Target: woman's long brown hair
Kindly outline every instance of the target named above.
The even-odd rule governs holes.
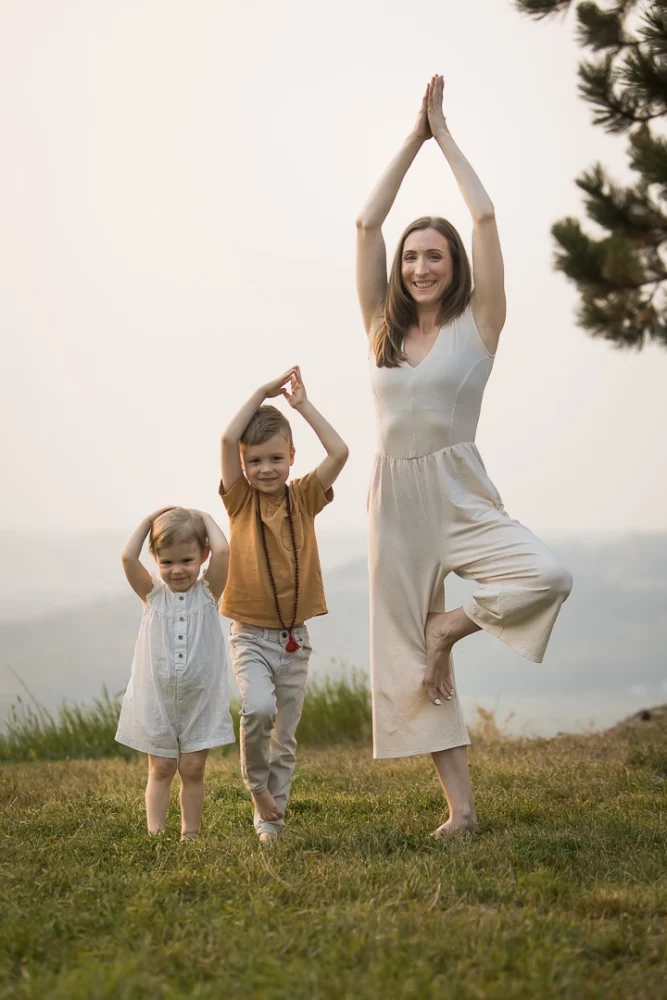
[[[435,229],[448,241],[452,262],[452,281],[443,296],[438,319],[441,325],[454,320],[464,312],[470,301],[472,290],[472,274],[467,254],[460,236],[452,224],[440,217],[422,217],[409,225],[401,236],[394,258],[390,275],[382,320],[373,338],[373,349],[378,367],[397,367],[406,360],[402,347],[403,340],[409,329],[417,320],[417,308],[415,302],[406,289],[402,277],[402,256],[406,239],[413,232],[430,228]]]

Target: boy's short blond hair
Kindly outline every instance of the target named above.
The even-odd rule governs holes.
[[[276,407],[269,405],[264,405],[254,413],[240,439],[241,447],[263,444],[277,433],[282,435],[287,439],[290,449],[294,448],[291,427],[289,421]]]
[[[202,551],[207,545],[207,534],[201,516],[188,509],[180,507],[175,507],[158,516],[152,523],[149,536],[149,550],[153,556],[158,556],[159,550],[175,544],[195,541]]]

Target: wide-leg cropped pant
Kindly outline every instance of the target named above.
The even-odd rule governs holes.
[[[450,571],[479,585],[463,609],[475,623],[530,659],[541,663],[558,611],[571,590],[571,576],[552,551],[525,527],[508,516],[473,443],[463,443],[414,460],[377,455],[369,495],[369,557],[371,608],[371,683],[373,702],[374,756],[396,757],[437,751],[470,743],[457,697],[434,707],[422,684],[426,661],[424,629],[428,612],[444,611],[444,580]]]

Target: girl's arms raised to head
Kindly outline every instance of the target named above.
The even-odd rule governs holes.
[[[432,133],[446,158],[472,217],[473,229],[473,278],[474,288],[472,300],[473,316],[488,352],[494,353],[505,321],[506,311],[503,262],[493,204],[477,175],[450,135],[443,112],[444,82],[442,76],[433,76],[427,91],[428,119]]]
[[[121,554],[121,559],[126,578],[137,595],[144,601],[153,587],[153,581],[148,571],[140,561],[141,552],[146,538],[155,519],[163,513],[173,508],[169,506],[155,511],[143,520],[130,536],[126,542]]]
[[[381,227],[391,208],[405,176],[423,143],[432,137],[432,133],[428,118],[428,89],[427,87],[415,126],[380,179],[357,218],[357,266],[356,275],[358,296],[366,332],[370,336],[382,315],[387,289],[387,273],[386,250]]]
[[[210,515],[205,512],[193,511],[201,517],[207,533],[207,539],[210,552],[210,560],[205,574],[205,578],[215,599],[219,601],[226,585],[229,565],[229,547],[226,537],[220,528]]]

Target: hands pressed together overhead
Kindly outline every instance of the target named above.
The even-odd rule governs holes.
[[[286,398],[290,406],[297,408],[307,401],[307,396],[305,387],[302,378],[299,366],[294,366],[278,378],[267,383],[263,387],[265,398],[272,398],[282,395]],[[287,386],[289,383],[289,391]]]
[[[430,139],[439,131],[447,129],[443,108],[444,88],[444,78],[440,75],[434,75],[427,85],[414,129],[414,134],[423,141]]]

